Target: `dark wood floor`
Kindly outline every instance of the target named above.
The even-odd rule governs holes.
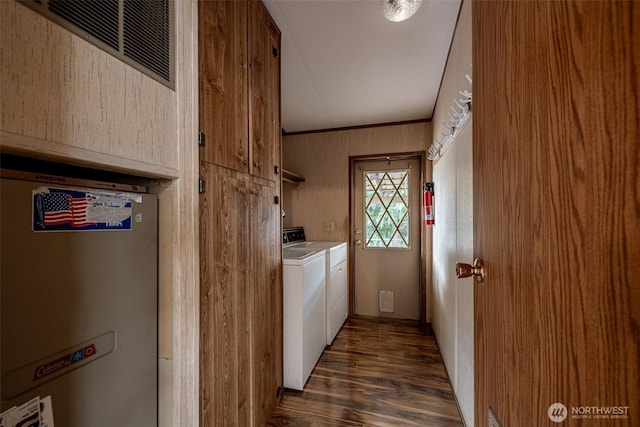
[[[356,318],[347,321],[331,346],[326,349],[308,381],[303,392],[287,390],[268,426],[394,426],[459,426],[463,425],[445,369],[434,338],[425,328],[412,321],[378,320],[370,318]]]

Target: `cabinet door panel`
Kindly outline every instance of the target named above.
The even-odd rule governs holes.
[[[200,227],[200,333],[201,343],[200,364],[201,368],[200,383],[201,426],[233,425],[248,426],[250,418],[249,399],[250,395],[249,360],[250,343],[249,328],[249,298],[247,281],[248,269],[248,184],[236,172],[201,161],[201,177],[206,181],[205,192],[200,199],[201,222]]]
[[[279,205],[273,203],[276,191],[274,187],[251,184],[250,242],[251,266],[250,273],[251,313],[251,375],[253,386],[252,406],[253,425],[262,426],[266,424],[276,405],[278,389],[282,387],[282,290],[281,267]]]
[[[248,172],[248,69],[248,6],[246,1],[202,1],[198,2],[199,25],[198,49],[199,61],[199,114],[200,130],[206,135],[206,143],[202,150],[202,159],[236,170]]]
[[[281,135],[280,110],[280,33],[261,1],[250,1],[250,56],[251,60],[250,113],[250,173],[274,181],[279,177],[274,174],[274,166],[279,165],[280,156],[279,151]]]

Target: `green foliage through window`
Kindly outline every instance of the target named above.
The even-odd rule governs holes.
[[[385,248],[409,248],[409,169],[392,171],[364,172],[365,220],[365,247],[370,248],[374,247]]]

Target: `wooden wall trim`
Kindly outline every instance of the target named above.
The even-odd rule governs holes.
[[[178,117],[177,136],[180,178],[174,182],[176,192],[173,201],[175,215],[173,233],[175,248],[173,289],[173,426],[199,426],[199,229],[198,160],[197,140],[198,122],[198,67],[197,36],[198,12],[196,0],[176,2],[176,49],[178,57],[176,63],[176,93]]]
[[[45,160],[58,161],[79,166],[92,167],[115,172],[128,173],[151,178],[177,178],[179,174],[177,169],[121,157],[75,146],[58,143],[24,135],[15,134],[4,130],[0,130],[0,148],[2,152],[39,158]]]
[[[287,132],[283,130],[283,136],[289,136],[310,134],[319,133],[342,131],[365,129],[380,127],[385,127],[421,123],[428,123],[433,120],[430,118],[424,118],[426,119],[409,120],[405,121],[371,124],[343,127],[313,130],[292,132]]]

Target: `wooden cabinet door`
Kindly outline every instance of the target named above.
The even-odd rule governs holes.
[[[251,0],[250,5],[250,54],[251,64],[250,81],[250,121],[249,126],[250,152],[250,173],[273,181],[278,177],[274,171],[274,166],[279,166],[279,151],[281,135],[280,110],[280,31],[272,20],[261,1]]]
[[[251,347],[252,417],[254,426],[265,426],[275,407],[282,387],[282,290],[280,242],[281,238],[280,219],[280,206],[274,202],[276,187],[251,184],[250,223],[250,246],[251,262],[249,279],[251,300]]]
[[[200,175],[205,181],[205,190],[200,199],[200,282],[200,402],[201,426],[215,426],[226,425],[249,426],[250,422],[250,362],[249,358],[250,350],[249,320],[250,298],[248,281],[249,255],[247,242],[249,189],[247,183],[239,173],[201,161]]]
[[[204,133],[206,140],[201,159],[239,171],[249,172],[248,131],[248,36],[247,30],[248,18],[248,5],[246,0],[234,1],[208,1],[200,0],[198,4],[199,24],[198,44],[199,68],[199,115],[200,131]]]
[[[490,410],[504,426],[624,426],[639,425],[640,415],[640,281],[640,189],[637,166],[640,161],[638,91],[640,9],[636,2],[477,2],[473,2],[473,153],[474,255],[485,260],[486,279],[475,285],[475,298],[476,424],[485,425]]]

